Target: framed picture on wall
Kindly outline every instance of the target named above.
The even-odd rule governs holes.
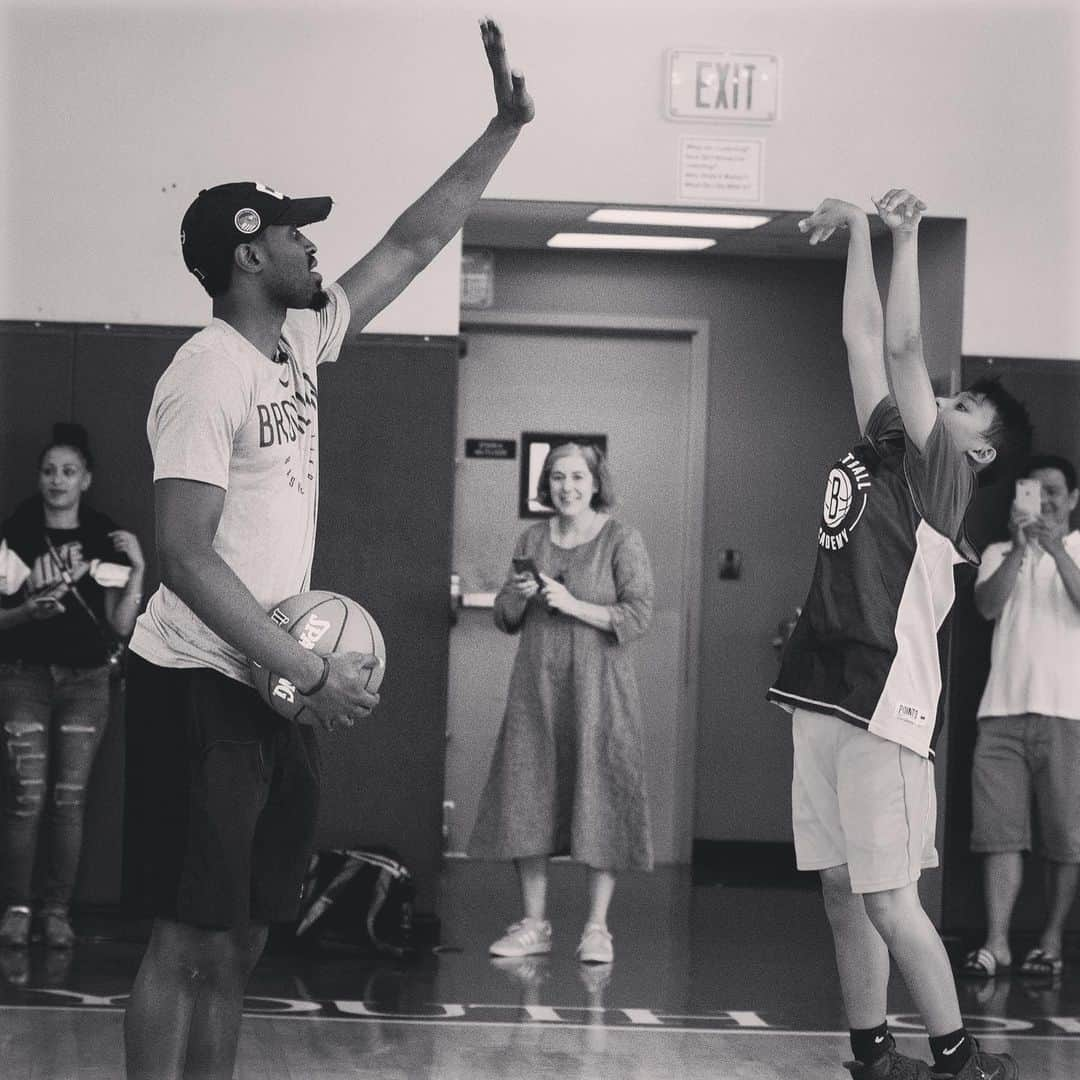
[[[568,442],[594,446],[606,456],[607,452],[607,436],[603,434],[583,434],[540,432],[522,432],[521,447],[518,514],[520,518],[544,518],[552,515],[554,511],[537,500],[537,491],[544,461],[550,451],[554,448]]]

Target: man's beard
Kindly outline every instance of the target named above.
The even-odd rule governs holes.
[[[321,311],[326,308],[330,301],[330,297],[327,291],[320,288],[314,291],[308,304],[309,309],[315,311]]]

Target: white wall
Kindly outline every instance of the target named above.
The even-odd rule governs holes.
[[[220,0],[206,9],[151,0],[129,7],[98,3],[25,5],[4,3],[2,230],[6,252],[0,263],[0,317],[193,323],[205,318],[207,304],[181,267],[176,232],[182,209],[200,185],[251,175],[292,193],[335,193],[333,222],[312,230],[324,268],[335,275],[378,237],[400,209],[484,124],[490,107],[472,0],[355,0],[351,3]],[[936,213],[969,219],[964,348],[968,353],[1080,358],[1080,215],[1075,214],[1080,9],[1064,0],[1013,0],[1003,3],[860,0],[735,0],[731,5],[691,0],[504,0],[494,7],[538,102],[539,114],[490,189],[497,197],[674,202],[678,137],[685,132],[746,135],[746,127],[675,124],[663,118],[663,52],[673,45],[777,52],[782,62],[781,119],[752,131],[766,139],[765,206],[808,209],[827,192],[860,199],[898,183],[917,189]],[[457,251],[455,247],[377,323],[382,331],[447,333],[457,326]]]

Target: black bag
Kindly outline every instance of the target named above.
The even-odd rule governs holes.
[[[374,949],[380,953],[401,957],[412,952],[414,884],[409,870],[390,854],[375,850],[338,849],[318,853],[312,857],[304,886],[300,919],[294,936],[301,941],[331,940]]]

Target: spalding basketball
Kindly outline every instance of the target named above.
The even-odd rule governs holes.
[[[356,652],[376,655],[382,663],[367,671],[367,690],[376,692],[384,677],[386,656],[384,640],[375,619],[359,604],[345,596],[329,591],[313,590],[293,596],[276,604],[269,616],[292,635],[301,646],[322,655],[341,652]],[[314,723],[315,717],[308,704],[308,699],[288,680],[251,661],[250,667],[254,686],[265,702],[281,716],[304,723]]]

